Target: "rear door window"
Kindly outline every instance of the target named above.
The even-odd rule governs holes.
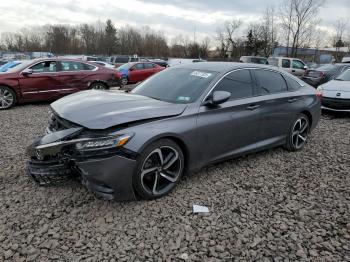
[[[254,71],[257,79],[258,85],[258,92],[260,95],[264,95],[283,92],[287,91],[287,86],[286,82],[280,73],[267,70],[259,70],[259,69]]]
[[[78,71],[85,70],[84,65],[83,63],[72,61],[61,61],[61,71]]]
[[[253,96],[253,82],[251,77],[250,70],[246,69],[242,70],[235,71],[229,74],[222,79],[216,86],[214,90],[215,91],[226,91],[231,93],[230,101],[231,100],[232,100],[251,97]]]
[[[282,67],[285,68],[290,68],[290,60],[288,59],[282,59]]]
[[[144,64],[142,63],[137,63],[139,64],[135,64],[132,68],[135,70],[143,70],[144,68]]]
[[[156,66],[154,64],[150,63],[145,63],[144,65],[145,69],[152,69]]]

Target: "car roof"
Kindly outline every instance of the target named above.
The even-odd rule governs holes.
[[[197,70],[204,70],[220,72],[221,73],[225,73],[232,70],[236,69],[245,68],[257,68],[268,69],[272,69],[276,71],[281,71],[276,67],[267,65],[253,64],[249,63],[229,62],[204,62],[200,63],[194,63],[180,64],[172,67],[175,68],[185,68]]]

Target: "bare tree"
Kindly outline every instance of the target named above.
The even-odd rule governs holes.
[[[218,45],[217,49],[219,52],[221,57],[226,57],[227,53],[231,58],[235,50],[234,50],[237,46],[237,32],[240,27],[241,27],[242,23],[243,22],[239,19],[233,19],[230,21],[226,21],[223,25],[223,26],[218,28],[217,30],[217,34],[216,39],[218,43]]]
[[[337,48],[336,49],[336,55],[335,53],[336,60],[340,60],[340,48],[345,46],[346,45],[345,37],[345,32],[347,28],[348,24],[348,20],[343,18],[339,18],[341,19],[338,19],[335,25],[334,24],[335,33],[333,37],[333,47]]]
[[[297,52],[299,47],[310,41],[313,27],[313,25],[317,24],[319,20],[318,15],[319,10],[323,4],[324,4],[325,0],[284,0],[280,12],[281,25],[284,30],[287,37],[286,41],[287,47],[287,54],[289,54],[288,50],[291,43],[291,51],[290,55],[294,57],[297,56]]]

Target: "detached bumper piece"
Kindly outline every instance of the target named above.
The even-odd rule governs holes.
[[[38,185],[42,186],[46,186],[59,185],[77,176],[77,174],[73,168],[68,165],[68,163],[62,164],[53,164],[49,162],[47,163],[36,163],[33,161],[29,161],[27,167],[27,173]]]

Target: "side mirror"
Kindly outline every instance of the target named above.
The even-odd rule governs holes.
[[[303,68],[303,70],[307,70],[309,68],[305,65]]]
[[[221,104],[225,102],[231,97],[231,93],[226,91],[214,91],[208,98],[204,103],[204,105],[211,106],[215,106]]]
[[[129,71],[134,71],[136,69],[134,68],[130,68]]]
[[[26,68],[26,69],[22,71],[23,76],[24,75],[28,75],[33,73],[33,70],[28,68]]]

